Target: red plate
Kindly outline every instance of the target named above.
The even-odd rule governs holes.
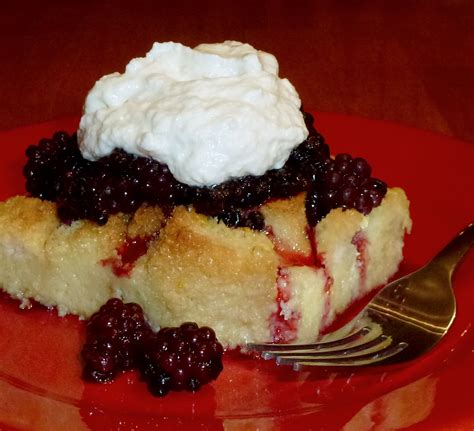
[[[174,392],[163,399],[152,398],[134,373],[124,374],[115,383],[107,385],[85,384],[80,378],[79,350],[84,334],[84,324],[73,317],[58,318],[55,313],[38,306],[30,310],[19,310],[17,302],[2,296],[0,303],[0,428],[45,430],[166,429],[278,430],[282,429],[367,430],[398,429],[423,430],[474,429],[474,338],[472,310],[474,306],[474,253],[471,252],[455,276],[458,315],[447,337],[431,352],[418,360],[403,365],[344,370],[318,368],[311,372],[296,372],[265,362],[233,354],[226,354],[223,372],[217,381],[195,394]],[[474,146],[438,135],[383,122],[332,114],[318,114],[316,123],[334,152],[347,152],[368,158],[374,168],[374,175],[405,189],[412,203],[413,233],[407,239],[403,273],[420,266],[464,226],[474,220]],[[26,146],[59,129],[73,131],[77,126],[77,117],[0,133],[2,181],[0,199],[23,192],[22,168]]]

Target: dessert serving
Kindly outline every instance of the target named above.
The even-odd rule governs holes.
[[[110,380],[118,369],[136,366],[133,356],[146,338],[144,376],[153,376],[151,386],[158,395],[166,394],[168,378],[158,365],[163,344],[196,343],[199,348],[186,350],[186,361],[207,365],[189,366],[189,374],[172,388],[194,390],[220,373],[222,346],[233,348],[252,342],[307,342],[313,340],[355,301],[386,282],[396,271],[402,258],[403,239],[411,224],[405,192],[371,176],[371,167],[364,159],[346,154],[331,155],[327,144],[315,128],[312,116],[302,110],[299,97],[289,80],[278,78],[278,64],[274,56],[237,42],[205,44],[192,49],[176,43],[155,44],[145,58],[131,60],[123,74],[114,73],[101,78],[87,96],[77,135],[60,132],[27,148],[25,171],[27,196],[16,196],[0,204],[0,282],[4,291],[26,303],[31,299],[47,306],[55,306],[60,316],[71,313],[90,320],[88,342],[83,352],[87,374],[96,380]],[[116,336],[123,335],[114,346],[114,363],[96,358],[108,336]],[[130,322],[140,330],[129,331]]]

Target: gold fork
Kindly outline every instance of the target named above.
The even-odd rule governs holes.
[[[260,352],[263,358],[268,359],[274,358],[278,364],[292,365],[295,370],[310,366],[359,366],[385,362],[399,362],[412,359],[428,351],[444,337],[452,324],[456,314],[456,303],[451,280],[453,272],[463,257],[474,243],[474,224],[471,223],[439,252],[428,264],[416,271],[386,285],[367,305],[357,317],[338,331],[325,335],[319,342],[310,344],[247,344],[247,349]]]

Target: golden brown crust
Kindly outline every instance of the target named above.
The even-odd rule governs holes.
[[[114,256],[116,248],[122,243],[126,230],[126,218],[122,216],[113,216],[105,226],[99,226],[89,222],[78,221],[69,226],[61,224],[56,215],[55,205],[35,198],[15,197],[0,204],[0,271],[3,288],[12,295],[20,299],[34,299],[47,306],[57,305],[59,314],[73,313],[86,317],[95,311],[109,298],[114,295],[110,270],[100,263],[104,260]]]
[[[291,252],[295,252],[307,255],[312,251],[308,239],[306,229],[307,224],[305,212],[305,194],[303,193],[289,199],[279,199],[268,203],[262,206],[261,211],[264,216],[266,226],[270,228],[279,249]]]
[[[4,289],[13,296],[22,300],[34,297],[36,293],[44,283],[44,268],[47,262],[44,252],[45,244],[50,235],[57,229],[60,224],[57,218],[54,204],[45,202],[38,199],[34,199],[18,196],[10,199],[5,202],[0,203],[0,264],[1,280]]]
[[[41,252],[45,242],[48,237],[54,230],[60,226],[60,222],[56,216],[56,207],[53,203],[34,198],[29,198],[22,196],[16,196],[4,202],[0,203],[1,207],[0,216],[0,225],[2,228],[2,235],[5,237],[9,236],[14,237],[28,237],[29,241],[26,245],[29,249]]]
[[[41,289],[35,299],[41,298],[40,302],[47,302],[58,306],[60,314],[70,313],[88,316],[95,311],[115,293],[111,271],[104,262],[116,255],[116,250],[123,242],[126,234],[127,218],[123,216],[118,215],[110,217],[108,222],[104,227],[85,221],[76,221],[70,226],[62,225],[51,234],[45,246],[45,255],[48,262],[48,284],[54,286],[54,290],[45,288]]]
[[[271,243],[265,234],[247,229],[230,229],[215,220],[181,207],[176,209],[157,240],[151,245],[146,259],[141,259],[134,271],[134,277],[121,283],[123,293],[126,300],[137,300],[144,305],[146,311],[160,309],[158,313],[147,312],[153,323],[167,326],[177,325],[188,319],[212,326],[219,333],[225,333],[228,344],[235,345],[249,339],[268,339],[269,327],[266,317],[275,309],[275,284],[278,260]]]
[[[130,237],[155,235],[159,232],[166,222],[166,218],[163,212],[159,207],[151,206],[145,204],[136,211],[128,225],[128,234]]]

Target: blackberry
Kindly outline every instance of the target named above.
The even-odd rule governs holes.
[[[327,206],[326,202],[322,198],[323,193],[319,191],[320,187],[312,187],[307,193],[305,203],[305,210],[307,221],[309,226],[315,226],[324,216],[328,214],[330,210]]]
[[[249,209],[256,208],[268,199],[270,195],[268,187],[268,176],[263,176],[259,177],[245,176],[240,178],[231,180],[210,188],[202,187],[195,189],[195,195],[193,200],[193,204],[196,211],[208,215],[218,217],[222,219],[226,218],[230,220],[232,217],[231,213],[237,211],[241,212]],[[234,222],[228,226],[238,226]],[[222,217],[224,213],[229,213],[226,217]]]
[[[321,177],[314,181],[308,191],[306,199],[306,215],[309,223],[312,227],[328,214],[331,209],[339,207],[345,209],[353,208],[365,215],[369,214],[372,209],[380,204],[387,191],[387,186],[383,181],[371,177],[371,167],[364,158],[354,158],[348,154],[342,153],[336,156],[334,160],[328,160],[321,170]]]
[[[56,132],[51,139],[41,139],[36,146],[32,145],[28,147],[25,153],[28,160],[23,169],[23,173],[26,180],[25,189],[32,195],[45,200],[56,200],[61,183],[61,177],[67,172],[75,169],[86,162],[83,158],[78,148],[70,145],[70,142],[76,139],[75,135],[70,136],[65,132]]]
[[[238,210],[231,210],[225,211],[217,215],[217,219],[225,224],[229,227],[246,227],[250,228],[254,230],[263,230],[265,227],[264,218],[261,212],[257,210],[251,211],[245,211],[237,209]]]
[[[323,136],[316,132],[314,134],[310,134],[307,139],[292,151],[287,162],[286,161],[285,167],[289,168],[298,169],[304,168],[308,169],[316,166],[320,166],[329,159],[330,155],[329,147],[325,142]]]
[[[141,157],[137,157],[132,160],[126,173],[125,178],[136,186],[138,193],[143,201],[153,204],[165,203],[166,204],[173,203],[173,199],[175,194],[176,181],[169,170],[166,166],[152,159]]]
[[[124,304],[120,299],[114,298],[109,300],[88,321],[86,332],[86,340],[81,352],[84,363],[83,376],[86,380],[91,380],[97,382],[105,382],[110,381],[121,371],[137,366],[142,354],[143,341],[152,334],[152,330],[144,318],[143,311],[139,305],[134,303]]]
[[[211,328],[205,327],[199,328],[196,323],[184,323],[178,328],[163,328],[156,334],[145,341],[143,360],[140,368],[143,378],[146,382],[151,393],[157,396],[164,396],[171,390],[179,391],[184,390],[195,392],[203,385],[217,378],[222,370],[222,358],[223,350],[222,346],[217,340],[214,332]]]

